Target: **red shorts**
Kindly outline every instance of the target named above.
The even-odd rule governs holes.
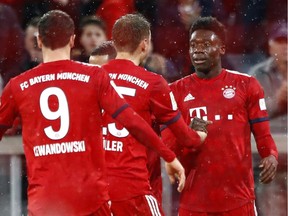
[[[117,201],[112,202],[111,209],[113,216],[136,216],[134,215],[141,216],[160,216],[164,215],[162,209],[158,203],[158,202],[154,196],[150,195],[145,195],[141,196],[135,197],[129,200],[121,201]]]
[[[256,208],[254,203],[249,203],[239,208],[224,212],[214,212],[216,213],[211,212],[207,213],[199,212],[192,212],[188,210],[181,208],[179,208],[179,216],[257,216],[257,213]]]
[[[100,207],[96,212],[86,215],[88,216],[111,216],[111,211],[109,206],[107,202],[100,206]],[[50,214],[51,213],[46,214],[44,214],[48,216],[55,215],[68,215],[68,214],[65,213],[63,214],[59,212],[56,212],[60,214],[54,214],[56,213]],[[28,211],[28,216],[37,216],[41,214],[32,214],[32,213]],[[72,214],[69,213],[69,215],[70,216],[76,216],[78,215]],[[42,213],[41,215],[43,215]]]

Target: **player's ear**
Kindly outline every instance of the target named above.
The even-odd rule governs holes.
[[[75,34],[71,36],[70,39],[69,44],[71,48],[73,48],[75,43],[75,39],[76,35]]]
[[[220,54],[223,55],[225,54],[226,48],[224,44],[221,44],[220,49]]]
[[[141,43],[141,51],[145,53],[149,50],[149,39],[148,38],[144,38]]]
[[[42,49],[43,44],[42,43],[42,42],[38,34],[37,39],[37,44],[40,49]]]

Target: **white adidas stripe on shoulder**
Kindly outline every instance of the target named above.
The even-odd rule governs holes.
[[[94,64],[83,62],[77,61],[73,61],[79,63],[83,65],[90,66],[95,66],[101,68],[101,65]]]
[[[161,216],[161,213],[160,213],[157,201],[152,195],[145,195],[145,197],[149,206],[150,210],[152,214],[152,216]]]
[[[233,74],[242,75],[247,77],[251,77],[252,76],[244,73],[241,73],[237,71],[231,70],[226,69],[226,71]]]

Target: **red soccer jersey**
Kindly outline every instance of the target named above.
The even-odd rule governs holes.
[[[201,79],[195,74],[186,77],[174,83],[170,86],[175,96],[179,109],[188,125],[193,117],[197,117],[207,120],[212,120],[213,124],[208,126],[208,135],[202,147],[194,153],[186,149],[182,150],[179,156],[185,169],[189,174],[187,177],[186,184],[181,196],[180,205],[181,208],[196,212],[221,212],[237,208],[255,199],[254,194],[254,184],[252,171],[251,150],[251,125],[268,120],[263,91],[256,79],[248,75],[223,69],[220,75],[212,79]],[[276,145],[272,141],[269,154],[274,154],[277,158],[277,152],[273,150]],[[168,133],[167,128],[162,134]]]
[[[22,119],[24,149],[27,161],[29,187],[28,192],[28,212],[32,215],[69,215],[74,216],[89,215],[96,211],[103,203],[109,199],[108,194],[104,153],[102,145],[102,126],[101,108],[112,114],[118,114],[120,109],[127,105],[125,101],[120,98],[110,83],[110,79],[107,73],[99,67],[86,65],[68,60],[62,60],[43,64],[11,80],[5,88],[1,98],[0,117],[0,124],[2,128],[11,126],[15,116],[19,113]]]
[[[103,132],[104,136],[103,144],[106,151],[105,153],[107,168],[110,196],[112,201],[117,201],[126,200],[139,195],[151,194],[151,189],[148,180],[147,162],[146,147],[137,141],[130,135],[128,131],[116,122],[109,116],[104,114],[104,128]],[[153,114],[159,123],[172,122],[178,118],[180,114],[177,109],[177,105],[171,101],[173,101],[172,93],[166,81],[161,76],[147,71],[143,68],[136,65],[130,61],[126,60],[113,60],[102,67],[109,72],[110,77],[116,84],[116,89],[120,92],[135,111],[145,120],[151,125],[152,121],[151,118]]]

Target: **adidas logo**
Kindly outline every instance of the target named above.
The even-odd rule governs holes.
[[[184,102],[188,101],[193,100],[196,98],[189,93],[184,99]]]

